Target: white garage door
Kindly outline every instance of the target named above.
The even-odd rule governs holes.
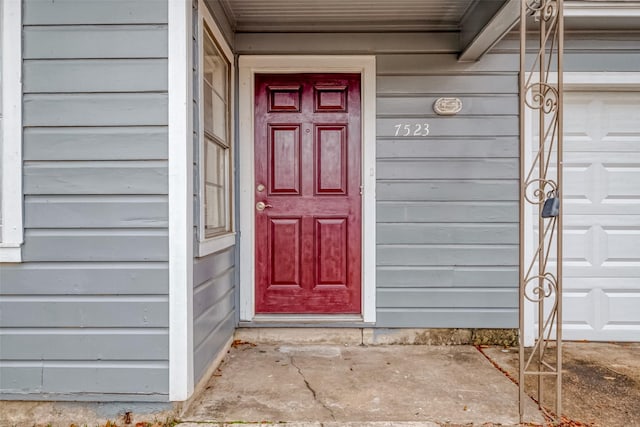
[[[620,341],[640,341],[640,92],[567,92],[565,93],[564,234],[564,338],[569,340]]]

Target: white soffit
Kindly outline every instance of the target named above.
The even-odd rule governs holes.
[[[403,31],[458,30],[460,20],[474,0],[219,0],[227,13],[232,24],[238,32],[287,31]]]

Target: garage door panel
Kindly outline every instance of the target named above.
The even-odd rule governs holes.
[[[571,340],[640,341],[640,91],[612,92],[565,92],[565,116],[563,210],[564,231],[563,264],[563,317],[564,338]],[[537,209],[532,222],[537,226]]]
[[[626,91],[628,92],[567,92],[565,99],[565,131],[564,152],[580,151],[613,152],[628,151],[638,153],[638,137],[640,137],[640,92]]]
[[[604,177],[605,199],[613,199],[622,200],[633,199],[637,200],[640,199],[640,169],[640,164],[612,164],[608,162],[601,165],[605,172]]]
[[[640,306],[640,291],[635,292],[629,291],[619,291],[607,290],[609,291],[603,292],[608,303],[607,306],[609,314],[606,324],[608,325],[619,324],[636,325],[640,326],[640,310],[638,309]]]
[[[564,325],[570,324],[576,326],[580,325],[584,329],[597,329],[596,320],[594,314],[598,299],[597,292],[593,290],[572,290],[564,293],[563,304],[563,315]]]
[[[607,235],[606,249],[607,257],[605,261],[626,261],[634,263],[636,266],[640,261],[640,230],[637,225],[636,227],[602,227],[602,231]]]

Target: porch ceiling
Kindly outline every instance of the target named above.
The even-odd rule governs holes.
[[[288,31],[321,32],[335,31],[339,32],[376,31],[458,31],[463,17],[475,0],[218,0],[224,8],[232,26],[238,32],[284,32]]]

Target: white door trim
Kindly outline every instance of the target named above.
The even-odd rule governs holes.
[[[192,61],[192,1],[169,1],[168,18],[168,200],[169,278],[169,401],[184,401],[190,397],[194,389],[193,346],[193,177],[193,131],[192,106],[193,102],[191,65]]]
[[[632,88],[636,90],[640,89],[640,72],[565,72],[563,75],[564,91],[609,91],[624,90]],[[533,209],[530,205],[525,212],[525,265],[525,269],[533,255],[534,239]],[[533,346],[536,334],[536,326],[534,322],[534,315],[535,305],[525,298],[525,311],[524,342],[525,346]],[[525,161],[528,166],[531,162],[533,137],[532,112],[526,116],[526,135],[524,151]],[[549,78],[550,82],[557,82],[557,73],[551,73]]]
[[[255,282],[254,270],[255,258],[254,209],[254,133],[253,129],[254,93],[254,77],[256,73],[361,73],[362,119],[362,179],[363,187],[362,212],[362,318],[357,320],[369,323],[375,323],[376,317],[375,246],[376,238],[375,184],[376,110],[376,71],[375,56],[311,56],[283,55],[279,56],[239,56],[239,150],[240,166],[239,170],[240,186],[239,192],[240,214],[240,321],[255,321],[255,306],[254,302]]]

